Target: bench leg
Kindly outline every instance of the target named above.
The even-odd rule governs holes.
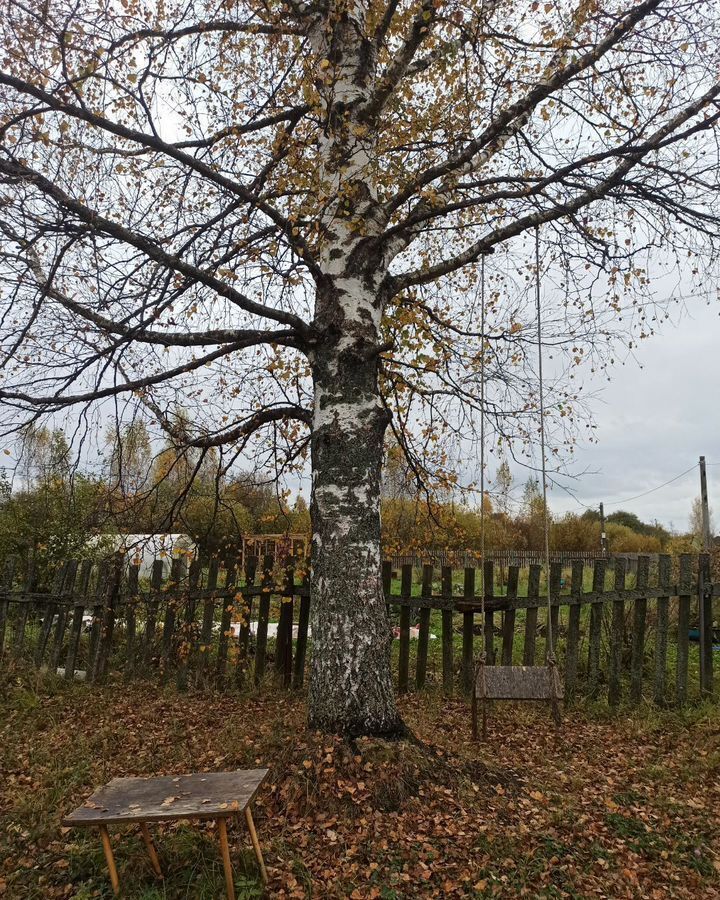
[[[108,830],[104,824],[99,826],[105,856],[109,871],[113,891],[116,896],[120,894],[119,880],[111,845]]]
[[[161,879],[163,875],[158,856],[147,825],[144,821],[140,823],[142,836],[150,857],[151,863],[157,877]]]
[[[217,825],[218,829],[226,883],[226,891],[228,900],[235,900],[234,880],[230,858],[226,824],[226,819],[223,817],[217,819]]]
[[[262,882],[267,884],[267,873],[252,816],[249,805],[245,810],[245,816],[257,861],[260,869]]]

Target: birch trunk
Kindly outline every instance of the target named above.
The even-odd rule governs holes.
[[[384,433],[389,419],[378,392],[378,357],[379,303],[356,280],[335,287],[318,298],[317,321],[326,323],[328,338],[314,360],[315,407],[312,446],[313,495],[312,500],[313,545],[311,578],[313,647],[309,705],[310,727],[345,734],[398,734],[404,727],[396,709],[390,662],[392,636],[381,584],[380,485]],[[333,321],[343,325],[334,330]]]

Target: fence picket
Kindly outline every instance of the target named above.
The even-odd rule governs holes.
[[[571,597],[574,601],[569,608],[568,634],[567,639],[565,661],[565,694],[566,702],[572,702],[576,694],[577,686],[581,613],[582,609],[580,600],[583,594],[584,565],[582,559],[574,559],[572,563],[571,588]]]
[[[83,618],[93,565],[92,560],[87,559],[82,561],[80,569],[79,585],[73,609],[73,616],[67,654],[65,662],[65,680],[73,680],[76,669],[77,658],[81,641]]]
[[[525,638],[523,652],[523,666],[534,666],[535,662],[537,631],[538,605],[534,605],[526,609]],[[539,601],[539,596],[541,565],[532,563],[529,568],[528,583],[528,599],[532,601]]]
[[[511,666],[513,662],[513,656],[516,614],[516,609],[511,606],[503,614],[503,629],[502,652],[501,660],[503,666]],[[508,569],[507,590],[507,598],[511,601],[516,599],[518,594],[519,574],[519,567],[516,565],[510,565]]]
[[[611,630],[608,666],[608,704],[613,707],[620,705],[622,690],[621,692],[622,654],[624,639],[625,611],[624,599],[613,599]],[[626,578],[626,560],[621,557],[615,559],[615,572],[614,593],[624,591]]]
[[[638,703],[642,698],[643,674],[645,650],[645,636],[647,613],[647,598],[639,597],[634,601],[632,643],[631,652],[630,697],[633,702]],[[639,556],[637,562],[636,589],[641,590],[647,588],[649,576],[649,558],[645,556]]]
[[[462,663],[463,689],[466,694],[471,693],[474,676],[474,611],[471,609],[463,611],[462,633],[463,637],[462,650]],[[474,602],[475,588],[475,569],[467,566],[464,570],[463,601],[470,603]]]
[[[446,696],[452,696],[454,691],[453,629],[453,608],[443,608],[441,613],[442,671],[443,690]],[[452,568],[444,565],[441,569],[441,592],[444,599],[452,598]]]
[[[588,660],[588,693],[591,698],[596,699],[599,692],[601,639],[604,608],[604,601],[600,599],[591,604],[590,614]],[[598,559],[594,561],[592,592],[600,595],[604,590],[607,561],[602,559]]]
[[[658,565],[658,588],[667,589],[668,596],[662,596],[657,598],[657,622],[656,631],[655,654],[654,700],[657,705],[664,705],[666,701],[667,647],[669,619],[669,602],[671,567],[671,558],[663,553],[659,558]]]
[[[676,694],[677,703],[682,705],[687,701],[688,681],[689,637],[691,605],[692,575],[692,560],[690,554],[681,554],[679,564],[678,628],[677,647]]]
[[[267,638],[271,596],[274,584],[273,574],[274,556],[266,555],[263,560],[263,573],[262,590],[259,602],[256,642],[256,651],[254,671],[254,680],[257,685],[264,676],[266,664]]]
[[[426,678],[428,649],[429,645],[429,634],[431,610],[429,606],[421,606],[419,613],[419,627],[416,666],[416,686],[419,690],[424,687]],[[425,564],[422,569],[421,598],[428,602],[432,596],[433,578],[433,566]]]

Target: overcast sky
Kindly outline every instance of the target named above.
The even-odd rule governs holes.
[[[575,470],[588,473],[565,483],[582,503],[595,506],[604,500],[606,514],[622,507],[647,520],[656,520],[682,531],[687,528],[692,499],[699,494],[699,468],[644,497],[620,504],[616,503],[660,486],[697,463],[701,453],[707,457],[710,507],[720,512],[720,303],[690,300],[688,312],[673,325],[665,324],[663,332],[642,343],[637,360],[615,367],[612,383],[587,382],[587,389],[600,392],[593,406],[598,444],[581,446],[576,455]],[[582,511],[582,507],[556,486],[549,496],[553,511]]]

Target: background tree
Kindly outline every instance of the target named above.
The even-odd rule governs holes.
[[[223,468],[249,456],[278,478],[310,454],[313,484],[313,662],[309,703],[311,724],[347,733],[386,733],[401,729],[390,678],[388,624],[380,584],[380,472],[388,424],[417,478],[446,490],[456,485],[476,439],[481,369],[488,378],[486,405],[492,441],[511,440],[528,455],[537,430],[531,282],[542,274],[545,304],[544,339],[554,347],[546,404],[558,445],[571,440],[578,364],[606,365],[614,333],[633,343],[653,332],[657,314],[651,280],[674,266],[682,278],[713,262],[717,228],[718,22],[714,3],[667,0],[534,0],[276,0],[134,0],[112,5],[100,0],[2,0],[0,68],[0,174],[3,379],[0,391],[9,435],[23,418],[75,413],[81,430],[90,408],[121,417],[142,410],[177,443],[204,453],[215,446]],[[478,262],[485,257],[486,334],[479,334]],[[534,271],[534,228],[541,228],[541,273]],[[177,414],[177,401],[193,412],[189,422]]]

